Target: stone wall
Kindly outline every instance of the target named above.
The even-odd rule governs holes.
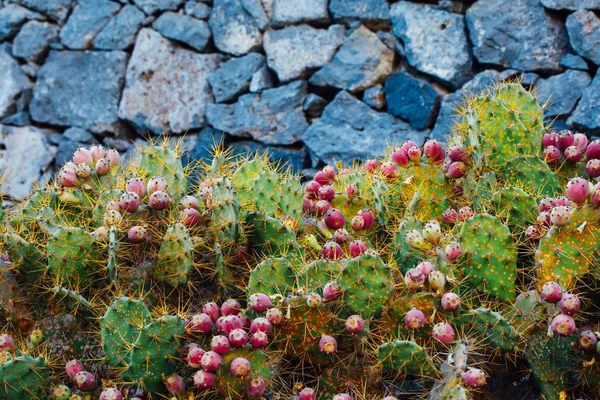
[[[1,188],[14,198],[24,197],[34,182],[45,179],[80,146],[99,142],[126,152],[135,140],[164,133],[185,136],[184,145],[192,159],[207,157],[206,148],[223,140],[237,152],[270,150],[272,157],[308,174],[320,163],[350,162],[379,154],[387,145],[407,139],[422,143],[427,137],[444,138],[454,121],[454,109],[466,93],[480,91],[500,80],[519,77],[527,88],[537,91],[541,100],[547,103],[546,118],[560,128],[567,126],[593,134],[600,132],[600,78],[594,76],[600,61],[600,0],[481,0],[475,1],[293,0],[0,0],[0,170],[10,169],[8,182]]]

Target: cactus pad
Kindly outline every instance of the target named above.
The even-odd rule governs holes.
[[[433,360],[424,348],[412,341],[404,340],[398,340],[384,343],[377,349],[377,360],[382,363],[384,368],[400,371],[407,375],[413,375],[428,376],[432,377],[436,376],[438,372],[433,362]]]

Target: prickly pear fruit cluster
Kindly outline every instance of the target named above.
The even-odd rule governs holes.
[[[270,162],[268,156],[236,156],[216,146],[211,163],[183,165],[178,141],[166,140],[142,146],[126,161],[115,151],[96,146],[78,149],[53,180],[22,202],[4,208],[0,214],[0,399],[247,399],[274,398],[351,400],[412,398],[445,399],[509,398],[528,392],[547,399],[598,398],[600,383],[599,315],[595,305],[599,280],[600,222],[600,145],[580,133],[550,131],[543,123],[543,110],[532,95],[517,82],[490,88],[486,93],[468,98],[458,112],[462,117],[445,143],[437,141],[395,143],[381,157],[350,166],[340,164],[324,166],[310,179],[293,175]],[[518,395],[508,394],[487,383],[498,375],[520,389]]]

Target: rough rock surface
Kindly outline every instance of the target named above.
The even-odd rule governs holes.
[[[600,18],[594,12],[582,10],[569,15],[566,21],[566,25],[568,32],[571,45],[576,52],[581,56],[592,61],[596,64],[600,64]]]
[[[413,77],[405,72],[399,72],[390,76],[386,81],[384,87],[384,91],[389,113],[409,122],[413,128],[420,130],[428,127],[433,121],[438,103],[439,99],[439,95],[433,86],[427,82]]]
[[[317,86],[329,86],[350,91],[360,91],[379,83],[392,73],[394,57],[394,52],[382,43],[375,33],[362,26],[352,33],[344,42],[334,57],[332,61],[315,73],[310,79],[310,83]]]
[[[72,6],[76,0],[20,0],[20,4],[23,6],[48,16],[52,19],[62,24],[65,21]]]
[[[24,198],[30,193],[33,184],[39,181],[44,182],[48,177],[47,172],[54,160],[56,153],[56,147],[52,146],[48,141],[49,132],[32,126],[22,127],[13,127],[0,125],[0,174],[6,172],[6,178],[0,186],[0,192],[5,192],[10,196],[16,199]]]
[[[13,56],[35,62],[40,60],[44,55],[50,44],[58,41],[59,30],[57,26],[46,22],[30,21],[22,27],[19,33],[15,38],[13,42]]]
[[[209,21],[215,44],[220,51],[238,56],[245,54],[257,48],[262,42],[262,35],[255,20],[243,7],[241,0],[215,0]]]
[[[176,10],[179,6],[184,0],[133,0],[134,3],[148,15],[152,15],[159,11],[163,11]]]
[[[247,55],[239,58],[233,58],[220,66],[219,69],[212,73],[208,78],[216,102],[226,102],[234,99],[240,94],[248,90],[251,81],[255,73],[265,65],[265,59],[263,55],[258,53],[251,53]]]
[[[363,102],[364,102],[373,108],[377,110],[382,110],[386,105],[385,93],[384,93],[382,85],[377,85],[373,87],[366,90],[363,95]]]
[[[60,33],[60,38],[63,44],[71,49],[86,49],[97,35],[108,22],[112,16],[116,14],[120,9],[120,4],[112,1],[102,0],[86,0],[77,4]]]
[[[597,73],[592,82],[584,91],[579,102],[567,122],[570,125],[581,128],[596,134],[600,133],[600,74]]]
[[[177,47],[158,33],[150,29],[142,29],[138,35],[134,50],[127,69],[126,85],[119,108],[119,117],[130,121],[140,133],[145,134],[149,131],[155,133],[162,133],[165,129],[174,133],[183,133],[188,130],[204,126],[207,104],[213,101],[207,79],[210,74],[217,69],[222,60],[222,56],[215,54],[198,54]]]
[[[305,22],[316,23],[324,23],[328,22],[329,18],[327,7],[327,0],[273,0],[271,23],[275,26],[280,26]]]
[[[61,126],[77,126],[96,132],[114,132],[118,123],[117,111],[119,98],[123,85],[127,63],[128,55],[122,51],[102,52],[66,52],[51,51],[47,61],[39,72],[30,109],[34,121]]]
[[[330,62],[336,51],[344,39],[343,27],[339,25],[330,26],[327,30],[313,28],[307,25],[289,27],[279,30],[269,30],[264,37],[264,46],[269,67],[275,71],[280,81],[287,81],[304,77],[310,72]]]
[[[559,69],[559,62],[568,50],[568,41],[566,30],[560,20],[548,14],[538,0],[479,0],[466,11],[466,19],[473,45],[473,54],[480,63],[525,70],[542,70],[555,71]]]
[[[591,9],[600,10],[600,0],[540,0],[541,4],[550,9],[559,10],[576,10]]]
[[[166,12],[159,17],[154,23],[153,27],[165,37],[174,40],[184,43],[198,51],[202,51],[206,48],[211,36],[210,30],[206,22],[189,16],[171,12]]]
[[[40,19],[43,17],[39,14],[31,11],[16,4],[10,4],[0,9],[0,42],[5,40],[15,35],[20,27],[29,20],[34,19]]]
[[[562,58],[560,62],[560,66],[569,69],[574,69],[588,71],[589,67],[583,58],[573,54],[567,54]]]
[[[544,111],[544,116],[548,118],[567,115],[572,112],[580,98],[584,89],[590,84],[591,78],[587,73],[582,71],[569,70],[561,74],[538,80],[533,88],[537,90],[539,104],[547,103],[547,107]]]
[[[466,37],[464,20],[462,16],[428,6],[406,2],[394,3],[391,9],[391,17],[395,36],[399,38],[404,45],[404,52],[409,64],[422,72],[433,76],[443,82],[455,87],[462,85],[471,74],[472,61]]]
[[[135,40],[135,36],[146,19],[145,14],[136,7],[131,5],[126,5],[121,10],[118,15],[109,22],[96,37],[93,42],[95,48],[107,50],[124,50],[133,44]]]
[[[287,145],[295,143],[300,140],[308,125],[303,112],[303,106],[307,90],[307,84],[303,81],[297,81],[281,87],[266,90],[259,94],[247,94],[240,97],[234,105],[214,104],[208,105],[207,118],[209,123],[214,127],[235,136],[246,137],[250,136],[256,140],[266,144]]]
[[[32,85],[30,81],[20,68],[18,63],[7,53],[3,51],[0,51],[0,118],[16,112],[17,110],[17,102],[20,98]]]
[[[357,20],[369,27],[374,29],[389,26],[390,22],[390,13],[389,6],[386,0],[330,0],[329,8],[332,18],[336,22],[349,24]]]
[[[389,114],[377,112],[347,92],[342,91],[335,98],[324,110],[322,117],[308,128],[302,137],[304,142],[311,152],[324,162],[332,164],[336,161],[351,163],[356,159],[372,158],[380,155],[387,148],[390,143],[399,143],[405,140],[410,139],[421,145],[427,135],[428,131],[418,131],[411,128],[409,124],[398,119]]]

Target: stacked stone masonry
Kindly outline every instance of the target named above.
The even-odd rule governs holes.
[[[237,153],[270,151],[271,157],[308,176],[320,164],[341,161],[348,163],[378,154],[387,146],[408,139],[421,143],[428,138],[444,139],[456,118],[455,109],[465,94],[476,93],[499,81],[518,78],[546,104],[545,116],[557,129],[567,127],[593,135],[600,134],[600,77],[596,76],[600,62],[600,0],[433,0],[423,1],[353,0],[0,0],[0,172],[7,171],[8,179],[0,191],[15,199],[26,196],[34,182],[45,179],[80,146],[98,142],[125,152],[137,142],[164,134],[183,137],[188,159],[208,158],[210,146],[223,142]]]

